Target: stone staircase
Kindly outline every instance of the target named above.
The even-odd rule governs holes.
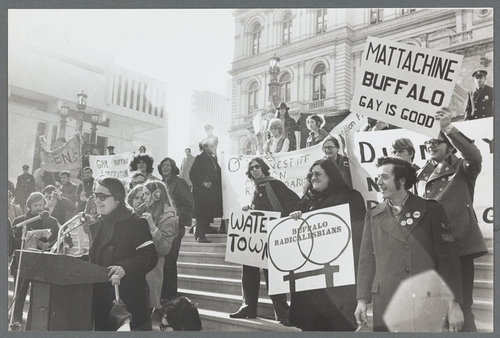
[[[241,287],[241,265],[225,262],[225,251],[226,235],[206,235],[213,243],[195,243],[194,236],[187,233],[183,238],[178,263],[179,294],[188,297],[196,303],[201,317],[204,331],[269,331],[296,332],[301,330],[293,327],[285,327],[274,320],[274,313],[271,301],[267,294],[264,280],[262,275],[259,297],[258,314],[257,319],[230,319],[229,314],[238,310],[242,302]],[[493,259],[493,239],[487,239],[487,245],[490,250],[488,254],[475,260],[474,310],[478,332],[493,332],[493,282],[494,278]],[[9,306],[12,300],[14,285],[14,279],[9,275],[8,287],[9,291]],[[158,331],[159,318],[153,316],[153,329]],[[371,331],[371,309],[369,309],[369,327],[361,331]],[[24,321],[26,320],[29,306],[27,302],[24,309]]]

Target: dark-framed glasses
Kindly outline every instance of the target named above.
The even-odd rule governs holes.
[[[445,143],[444,141],[436,139],[431,139],[433,140],[425,141],[424,144],[426,147],[427,148],[432,145],[432,147],[438,147],[440,144]]]
[[[255,164],[257,165],[250,166],[249,169],[250,171],[257,170],[261,169],[261,165],[259,164]]]
[[[336,148],[337,147],[331,146],[323,146],[323,148],[322,146],[323,150],[329,150],[330,151]]]
[[[98,193],[94,192],[93,194],[92,192],[92,196],[94,199],[95,200],[99,199],[100,201],[104,201],[109,197],[114,196],[112,195],[107,195],[102,193]]]

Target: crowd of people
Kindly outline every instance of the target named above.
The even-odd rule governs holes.
[[[286,326],[295,326],[305,331],[353,331],[367,321],[367,304],[373,302],[373,331],[389,331],[382,316],[401,282],[421,272],[435,270],[454,294],[445,317],[447,330],[472,332],[476,330],[473,313],[471,309],[474,272],[474,259],[488,252],[476,219],[472,203],[475,181],[481,170],[482,157],[476,146],[451,123],[451,114],[445,107],[435,114],[441,128],[440,136],[424,143],[430,158],[422,169],[414,164],[415,149],[410,139],[402,138],[392,142],[392,156],[378,158],[376,182],[385,200],[367,211],[362,195],[353,188],[348,158],[340,153],[340,141],[324,130],[324,118],[314,114],[307,119],[307,127],[311,131],[305,146],[322,145],[324,157],[315,161],[307,173],[302,198],[271,174],[269,165],[259,156],[250,159],[246,174],[254,186],[252,200],[242,210],[276,211],[297,220],[305,213],[342,204],[349,204],[356,284],[305,291],[292,292],[289,304],[286,294],[271,295],[277,321]],[[78,185],[72,183],[70,171],[61,172],[38,192],[35,180],[26,164],[13,192],[9,191],[9,221],[12,225],[9,246],[10,255],[22,245],[22,228],[15,226],[46,211],[48,215],[26,225],[26,230],[51,229],[51,236],[37,238],[37,249],[47,250],[54,244],[58,229],[79,212],[91,213],[96,220],[84,225],[78,233],[79,253],[91,262],[108,268],[110,281],[117,276],[120,280],[120,302],[115,301],[112,283],[95,283],[93,294],[93,312],[95,329],[109,331],[125,326],[131,330],[152,330],[151,316],[161,308],[171,318],[180,318],[174,308],[190,308],[194,319],[179,326],[179,330],[201,330],[198,311],[188,299],[177,299],[177,262],[182,239],[189,228],[197,243],[211,243],[206,235],[211,231],[210,223],[222,216],[222,194],[221,171],[217,156],[217,137],[212,134],[212,126],[206,125],[207,137],[200,142],[200,154],[194,157],[188,147],[180,169],[172,158],[166,157],[160,161],[154,174],[154,160],[144,147],[130,158],[129,167],[130,173],[126,182],[112,177],[99,176],[94,178],[91,167],[86,165],[81,172],[82,182]],[[296,140],[288,138],[289,132],[285,126],[293,127],[285,104],[269,123],[269,137],[263,148],[264,155],[296,150]],[[243,303],[237,312],[230,314],[231,318],[256,318],[260,281],[260,268],[242,265],[242,289]],[[19,279],[13,311],[14,321],[22,323],[22,310],[30,281]],[[14,254],[10,271],[15,277],[19,262]],[[85,236],[89,238],[90,248],[84,248]],[[74,246],[69,235],[65,240],[68,246]],[[264,269],[265,280],[268,284],[268,271]]]

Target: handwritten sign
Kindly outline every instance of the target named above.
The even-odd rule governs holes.
[[[280,217],[280,212],[252,210],[244,211],[243,210],[232,212],[229,219],[228,234],[226,250],[226,261],[267,269],[268,263],[267,225],[269,221],[276,219]]]
[[[349,208],[348,203],[303,214],[301,219],[296,221],[288,217],[269,222],[268,242],[269,246],[269,295],[355,284],[355,280],[353,250]]]
[[[351,110],[373,118],[379,120],[432,137],[437,137],[440,129],[439,122],[434,117],[435,112],[442,106],[447,106],[450,101],[463,57],[463,56],[415,46],[380,38],[368,37],[363,54],[360,67],[356,74],[355,90],[351,104]]]
[[[80,169],[82,156],[81,151],[81,135],[77,132],[72,138],[58,148],[52,151],[48,149],[43,139],[41,141],[41,148],[44,164],[45,162],[45,170],[52,172],[56,172],[75,169]]]
[[[127,151],[126,153],[122,153],[113,155],[99,156],[90,156],[89,159],[90,166],[93,171],[93,176],[104,175],[117,178],[122,180],[128,178],[129,160],[132,153]]]

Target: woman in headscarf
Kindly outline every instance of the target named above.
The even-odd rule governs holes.
[[[177,232],[178,222],[178,218],[176,214],[176,210],[169,195],[166,187],[164,183],[160,181],[149,181],[144,184],[143,193],[143,199],[145,203],[145,211],[141,214],[148,222],[150,232],[158,254],[158,260],[155,268],[146,277],[149,288],[149,300],[148,305],[151,310],[153,308],[160,309],[161,292],[163,283],[163,272],[165,257],[170,251]]]
[[[286,217],[290,212],[299,208],[299,197],[282,182],[270,176],[270,168],[260,157],[254,157],[249,163],[246,174],[252,180],[255,185],[251,206],[243,207],[243,210],[254,209],[252,210],[277,211],[281,212],[281,217]],[[260,268],[243,265],[242,281],[243,303],[237,312],[230,315],[231,318],[255,318],[257,314],[257,307],[260,282]],[[274,307],[276,320],[286,326],[290,326],[289,319],[289,306],[286,298],[286,294],[270,295]],[[264,268],[264,273],[266,284],[268,286],[268,271]]]
[[[313,290],[294,292],[291,295],[290,322],[304,331],[354,331],[357,325],[354,315],[356,304],[356,285],[347,285]],[[300,211],[290,212],[290,217],[297,219],[301,217],[302,213],[348,203],[350,212],[355,271],[357,267],[366,209],[363,198],[359,192],[349,187],[344,181],[337,166],[331,160],[323,159],[314,162],[309,171],[307,178],[310,182],[309,186],[300,203]]]
[[[93,242],[89,250],[90,262],[109,268],[110,281],[113,275],[117,275],[121,280],[119,285],[120,297],[127,306],[128,310],[132,314],[131,329],[148,331],[152,330],[147,304],[146,274],[153,269],[157,262],[158,258],[146,220],[142,219],[125,204],[125,189],[121,181],[116,178],[102,176],[95,179],[92,195],[100,218],[99,222],[91,228],[93,232]],[[95,329],[99,331],[114,331],[116,327],[115,323],[109,320],[109,316],[115,295],[112,283],[95,283],[93,290],[93,312]]]

